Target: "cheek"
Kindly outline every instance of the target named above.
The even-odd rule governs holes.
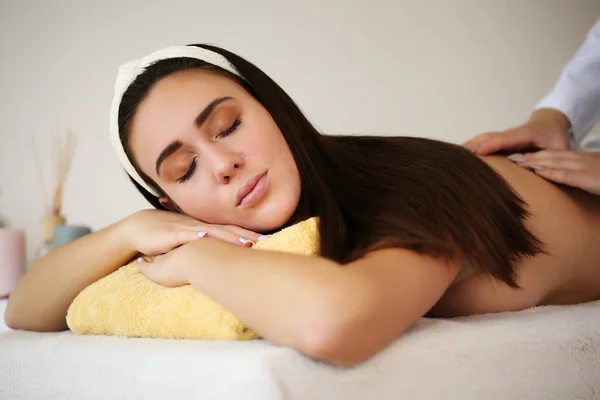
[[[270,150],[272,155],[277,158],[277,162],[282,166],[284,172],[289,179],[298,179],[298,172],[296,164],[292,154],[285,140],[280,133],[276,139],[271,142],[271,148]]]
[[[215,190],[207,190],[205,187],[199,188],[200,185],[189,183],[186,188],[182,188],[170,194],[171,197],[185,214],[208,223],[218,223],[221,221],[215,220],[215,216],[223,215],[222,202],[217,198]]]
[[[270,142],[271,148],[269,154],[273,157],[272,162],[277,165],[281,187],[285,188],[284,193],[286,205],[295,209],[300,196],[301,189],[301,185],[299,173],[296,163],[290,150],[283,136],[280,134]]]
[[[248,146],[246,153],[251,156],[253,151],[256,155],[260,154],[263,162],[267,163],[269,167],[278,169],[277,174],[286,180],[299,181],[299,178],[296,164],[292,154],[283,135],[274,121],[266,117],[261,122],[263,123],[257,126],[261,127],[254,130],[255,134]]]
[[[251,154],[252,150],[271,161],[286,165],[293,161],[293,158],[283,135],[278,128],[274,121],[269,120],[265,121],[264,120],[262,125],[258,125],[254,130],[251,141],[249,141],[247,154]]]

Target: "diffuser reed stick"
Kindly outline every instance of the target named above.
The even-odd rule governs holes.
[[[67,219],[62,215],[63,211],[63,204],[64,192],[68,175],[71,169],[75,148],[75,142],[72,130],[68,130],[63,140],[56,137],[51,138],[50,149],[50,158],[52,163],[53,187],[49,198],[47,192],[39,155],[36,148],[34,139],[32,137],[32,145],[40,182],[44,196],[44,201],[45,213],[40,222],[41,226],[42,247],[38,251],[36,257],[40,258],[52,249],[52,245],[54,229],[57,225],[64,225]]]
[[[61,213],[63,202],[63,196],[67,178],[72,164],[73,155],[74,155],[75,144],[73,137],[72,131],[68,130],[62,147],[56,155],[56,159],[58,160],[57,167],[57,173],[56,182],[51,205],[52,214],[57,215],[61,215]]]
[[[33,136],[29,139],[31,139],[31,144],[33,151],[34,155],[34,159],[36,166],[38,178],[39,179],[43,197],[44,206],[46,214],[50,214],[50,209],[48,201],[48,197],[45,183],[42,171],[39,155],[35,144],[35,140]]]

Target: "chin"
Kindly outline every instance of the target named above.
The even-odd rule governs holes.
[[[298,199],[284,198],[275,198],[262,204],[255,216],[254,220],[257,227],[256,231],[267,232],[276,231],[285,225],[293,215],[298,205]]]

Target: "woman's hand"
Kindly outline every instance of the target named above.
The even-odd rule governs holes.
[[[188,268],[184,264],[188,261],[181,255],[183,247],[180,247],[165,254],[153,257],[140,257],[138,260],[138,270],[150,280],[160,285],[168,287],[177,287],[186,285],[190,283],[186,272]]]
[[[152,256],[166,253],[184,244],[206,236],[214,238],[240,246],[250,246],[261,238],[260,234],[232,225],[218,225],[208,224],[183,214],[168,211],[156,210],[145,210],[136,213],[124,219],[119,227],[125,241],[129,242],[132,248],[143,254]]]
[[[216,240],[211,238],[205,238],[185,245],[175,249],[165,254],[152,257],[140,257],[138,260],[138,267],[139,271],[152,281],[158,284],[168,287],[177,287],[186,285],[191,283],[191,270],[194,266],[199,265],[213,264],[221,262],[226,262],[226,258],[232,255],[232,249],[230,245],[220,240]]]
[[[546,150],[533,153],[510,155],[509,159],[522,166],[532,169],[539,175],[551,181],[582,189],[596,195],[600,195],[600,152],[593,153],[570,151],[550,151]]]

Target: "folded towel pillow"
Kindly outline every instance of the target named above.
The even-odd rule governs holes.
[[[241,340],[260,339],[259,335],[246,326],[228,311],[190,285],[174,288],[167,288],[151,281],[138,271],[136,260],[88,286],[75,298],[68,309],[67,318],[68,327],[77,334],[114,335],[131,337],[172,338],[225,340]],[[258,251],[262,250],[279,251],[307,255],[318,255],[319,249],[318,218],[312,218],[281,230],[269,238],[255,244],[252,249]]]

